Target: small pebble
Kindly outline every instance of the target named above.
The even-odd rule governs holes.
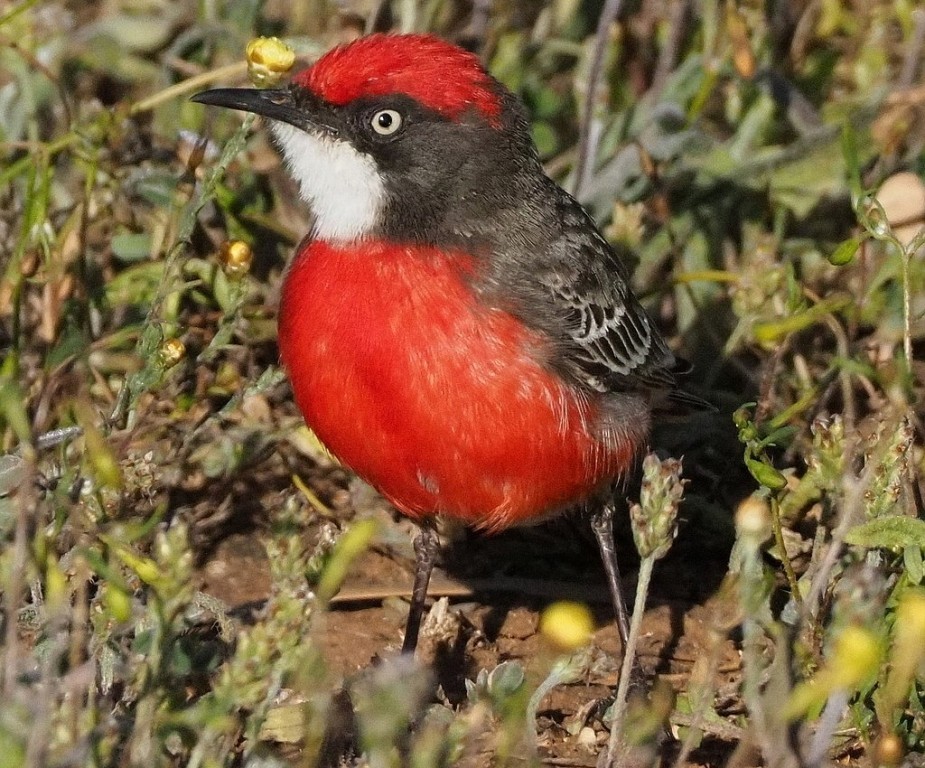
[[[589,726],[584,726],[579,732],[577,736],[578,745],[590,751],[594,751],[596,749],[597,741],[597,737],[593,728]]]

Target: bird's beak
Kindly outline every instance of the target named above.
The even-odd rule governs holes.
[[[194,102],[254,113],[263,117],[282,122],[304,129],[309,121],[305,109],[298,108],[294,101],[292,92],[288,89],[254,89],[220,88],[201,92],[191,97]]]

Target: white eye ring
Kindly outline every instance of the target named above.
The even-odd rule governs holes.
[[[376,133],[382,136],[389,136],[395,134],[400,128],[403,122],[400,113],[392,109],[384,109],[376,112],[372,117],[371,122],[371,126]]]

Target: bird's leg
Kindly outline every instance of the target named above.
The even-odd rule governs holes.
[[[435,530],[429,526],[424,525],[414,540],[415,562],[415,572],[411,602],[402,649],[402,654],[413,654],[416,648],[421,624],[424,612],[428,586],[431,574],[439,549],[439,539]]]
[[[622,591],[613,533],[613,523],[614,507],[612,502],[607,502],[596,509],[591,516],[591,526],[597,540],[606,574],[615,614],[616,621],[624,650],[625,650],[629,633],[629,617]]]

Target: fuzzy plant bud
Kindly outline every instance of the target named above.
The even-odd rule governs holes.
[[[623,243],[631,247],[637,247],[642,243],[645,231],[644,217],[646,210],[645,205],[641,203],[629,203],[617,202],[614,207],[612,217],[612,223],[607,233],[609,239]]]
[[[172,368],[180,362],[184,357],[186,353],[186,349],[184,343],[178,338],[170,338],[163,342],[157,352],[159,361],[165,370]]]
[[[746,406],[742,406],[733,413],[732,418],[735,425],[739,431],[739,439],[743,442],[747,443],[759,439],[760,436],[758,430],[753,421],[751,410]]]
[[[914,436],[914,431],[908,418],[903,418],[898,424],[884,419],[878,425],[877,431],[865,458],[868,463],[875,462],[876,470],[872,482],[865,492],[865,511],[869,520],[895,514],[897,505],[900,501],[903,489],[910,475],[910,459]]]
[[[660,460],[653,452],[643,460],[643,477],[640,495],[640,503],[632,505],[630,512],[633,536],[637,550],[643,558],[650,557],[661,559],[669,551],[677,531],[676,521],[679,504],[683,496],[684,482],[681,478],[682,465],[680,460],[672,459]]]
[[[293,49],[277,37],[256,37],[249,42],[246,49],[246,56],[248,67],[248,74],[251,81],[256,87],[273,87],[279,82],[283,75],[293,67],[295,60],[295,55]]]
[[[232,240],[224,242],[218,253],[218,259],[225,275],[231,279],[239,279],[249,272],[253,259],[253,253],[249,244],[241,240]]]
[[[810,428],[813,440],[813,449],[807,457],[807,462],[811,470],[819,476],[819,482],[823,487],[831,489],[837,488],[841,483],[846,446],[844,426],[841,416],[834,415],[829,417],[819,416],[813,422]]]
[[[593,618],[589,609],[584,604],[567,601],[561,601],[552,604],[544,610],[541,616],[539,628],[542,635],[560,650],[567,651],[573,651],[584,646],[589,642],[594,629]]]

